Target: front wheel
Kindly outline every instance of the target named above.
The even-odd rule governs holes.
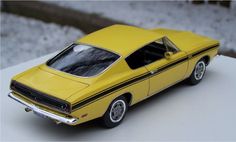
[[[108,109],[102,118],[103,123],[105,127],[110,128],[112,128],[118,126],[122,121],[123,120],[127,110],[127,102],[125,97],[123,96],[119,96],[121,97],[116,98],[110,105]]]
[[[202,60],[199,60],[195,66],[195,67],[191,75],[188,79],[188,83],[192,85],[195,85],[199,83],[202,79],[205,73],[206,69],[206,64],[204,59],[200,59]]]

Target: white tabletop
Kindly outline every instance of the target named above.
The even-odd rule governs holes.
[[[232,58],[222,56],[218,56],[208,67],[204,78],[201,83],[195,86],[191,86],[181,83],[134,106],[129,110],[122,124],[116,128],[110,129],[105,129],[99,126],[96,122],[88,123],[78,126],[57,125],[51,121],[37,117],[31,113],[25,113],[24,106],[6,97],[9,90],[9,83],[12,76],[40,63],[45,61],[53,55],[49,55],[22,64],[1,70],[1,139],[5,141],[9,140],[26,141],[45,141],[43,140],[51,141],[90,140],[96,141],[101,140],[114,140],[118,141],[129,140],[170,140],[174,141],[181,140],[189,141],[198,140],[217,140],[221,141],[230,140],[236,140],[236,60]]]

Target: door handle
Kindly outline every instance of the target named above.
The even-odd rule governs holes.
[[[152,74],[156,74],[154,73],[158,72],[158,69],[155,69],[149,72]]]

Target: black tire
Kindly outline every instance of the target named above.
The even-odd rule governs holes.
[[[128,108],[127,101],[125,97],[123,96],[121,96],[119,97],[112,101],[112,102],[104,115],[103,114],[102,120],[103,126],[107,128],[112,128],[117,126],[121,123],[124,118]],[[116,115],[121,116],[116,118],[118,119],[115,119]]]
[[[197,84],[201,81],[205,74],[206,68],[206,61],[204,59],[200,59],[196,64],[194,69],[192,73],[188,79],[187,80],[188,84],[192,85],[196,85]],[[202,69],[199,67],[200,65],[202,68]],[[198,74],[200,75],[197,75]]]

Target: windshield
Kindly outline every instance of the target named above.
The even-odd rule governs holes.
[[[63,51],[47,62],[47,65],[55,69],[78,76],[87,77],[96,75],[103,71],[120,57],[118,55],[108,51],[98,48],[87,45],[73,44]]]

